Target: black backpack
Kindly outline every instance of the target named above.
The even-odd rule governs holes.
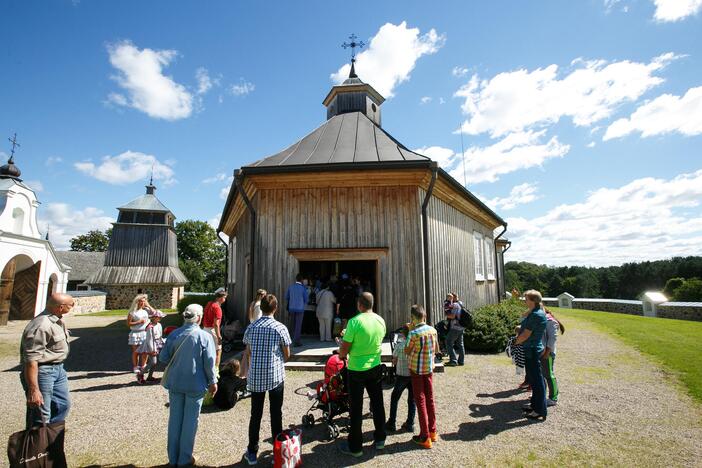
[[[458,322],[460,326],[464,328],[468,328],[472,325],[473,319],[471,312],[465,307],[465,306],[461,305],[461,311]]]

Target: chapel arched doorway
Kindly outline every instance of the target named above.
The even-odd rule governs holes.
[[[41,266],[41,261],[34,263],[31,258],[25,255],[17,255],[8,262],[3,269],[0,278],[0,322],[6,317],[10,320],[29,320],[34,317]]]

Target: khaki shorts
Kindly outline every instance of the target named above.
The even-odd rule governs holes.
[[[215,329],[212,327],[204,327],[203,330],[211,334],[214,340],[216,346],[216,350],[218,350],[218,351],[222,349],[222,345],[220,340],[217,338]]]

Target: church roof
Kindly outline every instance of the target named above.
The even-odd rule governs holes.
[[[56,251],[56,255],[62,264],[71,267],[69,275],[69,280],[74,281],[85,281],[93,274],[102,268],[105,257],[105,252],[89,252],[67,251]]]
[[[153,193],[155,188],[152,184],[147,187],[147,193],[137,198],[122,206],[118,207],[118,210],[140,211],[159,212],[169,213],[170,211]]]
[[[259,172],[265,172],[269,169],[288,167],[311,166],[356,163],[385,163],[389,166],[397,162],[412,161],[430,162],[430,159],[408,149],[381,128],[374,124],[363,112],[352,112],[334,116],[309,134],[282,151],[242,168],[244,172]]]

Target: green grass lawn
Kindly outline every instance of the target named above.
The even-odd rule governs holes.
[[[618,337],[661,364],[679,378],[693,398],[702,403],[702,361],[699,356],[702,349],[702,322],[635,316],[615,313],[556,308],[552,308],[557,316],[566,318],[564,325],[568,327],[568,318],[582,319],[592,323]]]
[[[84,316],[98,316],[103,317],[122,316],[126,317],[128,310],[126,309],[117,309],[115,310],[108,310],[94,313],[82,314]],[[177,313],[177,309],[163,309],[162,312],[166,314],[170,314]]]

